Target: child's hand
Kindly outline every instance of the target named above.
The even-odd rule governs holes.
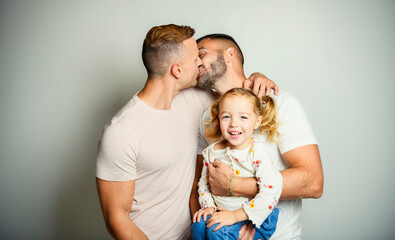
[[[222,208],[218,208],[219,211],[212,214],[212,215],[208,221],[207,222],[207,226],[208,228],[214,225],[215,224],[219,223],[219,225],[212,231],[216,231],[225,226],[231,225],[237,222],[237,217],[235,212],[227,210]]]
[[[201,209],[195,213],[193,217],[193,221],[194,223],[196,222],[200,222],[200,219],[203,214],[203,220],[206,221],[208,215],[212,215],[215,211],[215,208],[213,207],[208,207],[210,208],[202,209]]]

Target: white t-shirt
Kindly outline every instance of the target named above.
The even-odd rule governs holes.
[[[279,130],[280,136],[276,144],[265,142],[267,138],[267,134],[254,134],[254,138],[268,144],[269,148],[272,153],[270,154],[275,167],[280,171],[288,168],[289,167],[285,160],[283,159],[282,154],[290,150],[303,146],[311,144],[317,144],[317,142],[306,115],[300,103],[294,96],[287,92],[281,91],[278,96],[271,95],[276,102],[278,110],[278,120],[280,123]],[[286,240],[293,239],[301,239],[301,230],[300,217],[302,209],[302,202],[299,198],[298,200],[281,200],[277,206],[280,212],[276,230],[271,239],[282,239]],[[211,143],[210,139],[205,138],[204,131],[204,123],[209,121],[210,117],[210,109],[206,109],[201,118],[200,122],[198,154],[202,154],[202,150],[206,148]]]
[[[109,181],[124,181],[135,180],[135,192],[130,217],[135,224],[151,239],[187,239],[189,235],[191,222],[189,207],[189,200],[195,172],[199,119],[202,113],[214,99],[211,94],[202,90],[192,88],[181,91],[173,100],[170,110],[157,110],[150,107],[135,95],[113,118],[105,127],[98,151],[96,176],[101,179]]]

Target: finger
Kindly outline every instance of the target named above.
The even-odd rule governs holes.
[[[207,221],[207,226],[208,228],[215,224],[219,222],[219,219],[216,213],[213,213],[209,219]]]
[[[270,95],[271,93],[272,88],[274,91],[275,92],[278,87],[274,82],[270,80],[271,84],[269,88],[268,86],[266,90],[266,95]]]
[[[197,215],[197,222],[200,222],[201,217],[203,213],[203,210],[200,210]]]
[[[279,88],[276,84],[274,91],[274,95],[276,95],[276,97],[279,93]]]
[[[207,222],[207,228],[209,228],[219,222],[217,218],[216,220],[208,221]],[[214,217],[212,217],[208,220],[210,220]]]
[[[210,176],[210,172],[212,172],[213,171],[215,167],[214,168],[213,164],[209,164],[208,163],[207,168]]]
[[[193,216],[193,223],[195,223],[197,218],[198,212],[195,212]]]
[[[248,79],[244,81],[243,84],[243,88],[251,89],[253,83],[252,79]]]
[[[213,167],[218,167],[223,163],[218,159],[214,159],[216,160],[212,163]]]
[[[264,85],[262,81],[263,80],[258,80],[257,78],[254,82],[252,91],[257,95],[259,92],[259,88],[260,90],[261,85]]]
[[[217,231],[218,230],[224,226],[223,223],[220,223],[217,227],[213,229],[213,231]]]
[[[249,237],[249,240],[253,240],[255,235],[255,228],[253,228]]]
[[[271,81],[270,80],[271,84],[266,86],[265,93],[263,94],[267,95],[270,95],[272,88],[274,83]]]
[[[248,240],[253,239],[255,234],[255,230],[256,229],[252,229],[252,228],[251,224],[247,224],[243,225],[239,232],[239,240]],[[243,229],[243,233],[242,231]],[[254,231],[253,231],[251,230],[254,230]]]
[[[203,215],[203,220],[206,221],[207,219],[208,214],[209,215],[206,211]]]
[[[261,86],[259,89],[258,93],[256,94],[259,98],[265,95],[265,92],[267,88],[267,86]]]
[[[238,240],[240,240],[244,239],[244,237],[246,233],[247,229],[247,225],[245,224],[240,228],[239,232],[239,236]]]

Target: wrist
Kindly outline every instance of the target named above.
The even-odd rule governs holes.
[[[239,177],[235,177],[237,178],[233,178],[231,188],[233,196],[240,196],[249,198],[253,198],[258,194],[259,190],[256,180],[256,178],[252,177],[247,178]]]
[[[246,214],[242,208],[234,211],[233,212],[234,218],[236,222],[240,222],[246,220],[248,220],[249,219],[247,214]]]
[[[228,193],[230,196],[234,196],[234,193],[232,191],[232,182],[235,177],[237,176],[234,175],[232,176],[231,176],[228,182]]]

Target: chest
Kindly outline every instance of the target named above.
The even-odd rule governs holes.
[[[149,126],[140,130],[144,132],[138,143],[138,154],[137,169],[140,173],[156,171],[162,171],[174,168],[174,166],[190,165],[196,156],[198,133],[198,116],[194,116],[186,109],[179,109],[179,111],[175,111],[159,119],[144,119],[150,122]]]

